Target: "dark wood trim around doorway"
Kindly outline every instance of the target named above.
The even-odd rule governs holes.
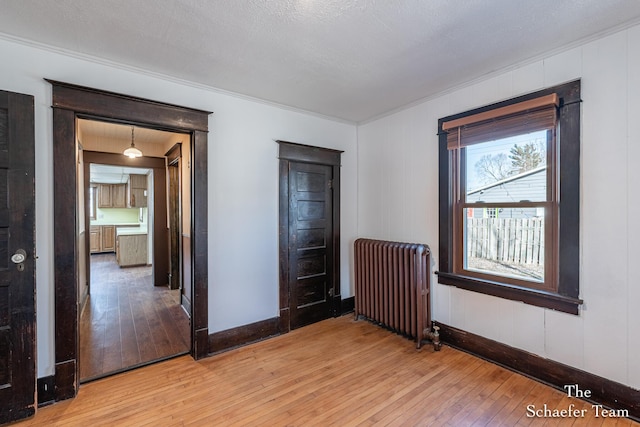
[[[153,169],[154,198],[153,215],[153,276],[152,281],[155,286],[167,286],[169,269],[168,248],[167,211],[166,172],[165,159],[156,157],[143,157],[131,159],[119,154],[89,151],[83,150],[84,172],[85,177],[89,176],[90,170],[90,164],[102,164]],[[90,250],[89,239],[85,239],[86,246],[85,250],[87,267],[90,265]],[[85,200],[89,200],[89,180],[85,178]],[[88,210],[85,210],[85,225],[90,223]],[[90,268],[86,268],[87,283],[90,283]]]
[[[193,265],[191,329],[191,355],[196,359],[208,355],[208,338],[207,205],[207,154],[208,112],[46,79],[52,85],[54,176],[54,253],[55,337],[55,400],[73,398],[78,390],[78,303],[77,190],[77,163],[76,118],[84,118],[149,127],[161,130],[191,134],[192,153],[183,153],[192,160],[191,176],[192,206],[192,241]]]
[[[279,332],[284,333],[291,331],[289,268],[289,167],[291,162],[322,164],[331,166],[333,170],[333,230],[332,234],[333,244],[333,256],[331,270],[333,289],[333,296],[331,312],[334,317],[341,315],[340,272],[340,175],[341,155],[342,151],[277,140],[279,147],[279,281]]]

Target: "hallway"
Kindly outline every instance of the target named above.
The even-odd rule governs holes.
[[[157,360],[188,352],[190,340],[189,319],[180,305],[180,290],[171,290],[165,287],[152,287],[152,266],[120,268],[116,263],[114,254],[97,254],[91,256],[91,292],[81,315],[80,328],[80,380],[83,382]]]

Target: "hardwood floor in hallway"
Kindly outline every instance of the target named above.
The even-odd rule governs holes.
[[[117,265],[114,254],[93,254],[91,258],[91,292],[81,316],[80,325],[80,381],[85,381],[133,367],[187,352],[190,348],[190,330],[188,317],[180,305],[180,290],[171,290],[165,287],[154,287],[152,283],[152,270],[150,266],[121,268]]]

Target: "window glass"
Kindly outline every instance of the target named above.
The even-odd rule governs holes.
[[[465,209],[464,216],[463,231],[464,235],[463,268],[475,272],[538,282],[544,282],[544,244],[545,240],[544,217],[536,216],[536,208],[498,208],[487,208],[485,215],[481,210],[470,208]]]
[[[89,190],[89,215],[90,219],[96,219],[96,202],[95,198],[96,194],[96,187],[90,187]]]
[[[472,272],[541,283],[545,283],[545,229],[544,224],[548,191],[547,154],[551,132],[541,130],[536,132],[470,145],[463,148],[464,168],[461,184],[466,199],[462,211],[462,269]]]
[[[463,149],[465,158],[464,179],[463,184],[465,189],[466,201],[472,203],[479,202],[490,203],[532,201],[547,201],[547,195],[547,131],[543,130],[533,133],[471,145]]]

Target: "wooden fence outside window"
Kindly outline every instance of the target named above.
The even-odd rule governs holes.
[[[468,258],[481,258],[500,262],[522,264],[544,265],[544,218],[467,218],[466,231],[466,253]]]

